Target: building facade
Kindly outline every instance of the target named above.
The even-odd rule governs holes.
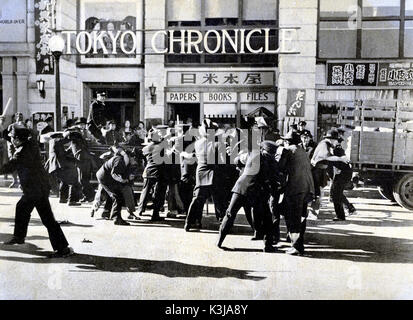
[[[67,37],[71,45],[71,53],[63,55],[60,62],[62,117],[67,118],[86,116],[91,102],[99,90],[106,91],[108,104],[115,120],[121,125],[126,120],[136,123],[143,120],[148,125],[167,122],[171,120],[199,122],[206,116],[218,122],[239,125],[248,118],[258,114],[266,116],[282,131],[287,130],[288,125],[302,119],[313,133],[320,135],[336,121],[338,106],[366,98],[409,99],[413,88],[413,72],[410,67],[413,61],[413,0],[345,0],[339,2],[328,0],[51,0],[2,0],[0,20],[1,99],[0,106],[2,113],[11,97],[7,115],[20,110],[27,117],[39,118],[42,114],[55,112],[55,81],[53,60],[47,49],[47,40],[54,30],[73,31]],[[269,38],[269,49],[273,51],[286,35],[282,30],[286,28],[294,28],[294,53],[241,54],[229,45],[225,47],[225,54],[218,52],[210,54],[204,50],[217,48],[223,39],[218,35],[221,30],[228,30],[228,42],[236,40],[236,30],[251,30],[256,28],[269,29],[268,34],[254,33],[249,39],[252,48],[260,48]],[[79,33],[103,31],[134,31],[119,39],[103,39],[99,42],[77,39]],[[210,37],[199,43],[200,53],[195,50],[188,54],[188,29]],[[45,97],[40,95],[35,82],[40,79],[45,81]],[[84,48],[93,44],[93,50],[83,54],[76,51],[77,41]],[[124,45],[122,53],[112,51],[114,45]],[[177,40],[171,43],[169,31],[173,31]]]

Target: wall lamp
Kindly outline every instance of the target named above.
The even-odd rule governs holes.
[[[156,88],[153,84],[152,82],[152,84],[149,88],[151,97],[151,102],[153,105],[156,104]]]
[[[45,96],[45,80],[41,79],[40,79],[36,81],[38,92],[39,90],[40,95],[44,100]]]

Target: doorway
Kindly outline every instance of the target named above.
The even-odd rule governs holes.
[[[118,128],[123,127],[126,120],[130,121],[132,126],[138,124],[139,120],[139,83],[84,83],[84,116],[87,117],[90,105],[96,97],[96,93],[99,91],[106,91],[106,97],[105,104],[107,107],[107,111],[110,118],[116,122]]]
[[[169,106],[169,110],[168,120],[173,120],[176,122],[179,117],[180,123],[186,123],[191,122],[195,126],[199,126],[200,116],[200,103],[171,103],[167,106]]]

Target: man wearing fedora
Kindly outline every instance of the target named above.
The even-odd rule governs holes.
[[[192,199],[184,227],[185,231],[189,231],[192,228],[201,228],[202,213],[203,207],[207,199],[212,196],[215,207],[217,220],[223,218],[225,214],[225,195],[222,191],[222,175],[216,174],[218,163],[225,164],[225,153],[219,152],[221,151],[218,147],[218,142],[215,142],[215,134],[218,130],[218,125],[209,119],[205,119],[199,129],[201,138],[196,141],[194,146],[197,161],[196,176],[196,183]]]
[[[11,142],[17,148],[11,160],[0,169],[0,174],[17,171],[19,176],[23,194],[16,206],[16,212],[14,234],[12,238],[4,244],[9,245],[24,244],[30,219],[31,213],[35,207],[42,221],[48,231],[49,236],[54,252],[48,257],[55,258],[59,258],[66,257],[73,254],[73,250],[69,247],[66,239],[60,226],[55,219],[49,201],[50,186],[47,174],[43,166],[37,142],[30,139],[30,129],[15,127],[10,133]]]
[[[286,251],[287,254],[296,255],[304,253],[304,234],[306,229],[307,209],[307,205],[313,199],[314,193],[314,184],[311,169],[310,161],[304,149],[298,146],[301,141],[298,133],[290,131],[283,137],[285,150],[287,150],[284,171],[287,176],[287,182],[285,187],[284,196],[285,205],[286,209],[285,216],[288,233],[290,238],[292,247]]]
[[[148,135],[148,139],[149,143],[142,149],[142,154],[147,158],[147,163],[143,173],[144,182],[138,205],[137,211],[138,215],[142,215],[146,208],[146,205],[149,200],[150,191],[153,189],[153,211],[151,221],[161,221],[165,219],[159,215],[160,211],[164,204],[167,186],[167,182],[165,170],[165,164],[162,160],[164,156],[166,145],[163,141],[167,127],[169,126],[164,125],[160,125],[150,131]]]
[[[325,137],[320,141],[314,151],[313,155],[311,159],[311,163],[313,167],[312,172],[314,181],[315,193],[315,199],[312,205],[312,209],[318,214],[320,206],[322,194],[321,193],[322,189],[327,185],[329,178],[327,172],[328,166],[328,162],[327,158],[334,155],[334,149],[339,143],[339,134],[337,130],[332,129],[327,132]]]

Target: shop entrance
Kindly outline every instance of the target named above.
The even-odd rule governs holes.
[[[139,118],[139,83],[84,83],[84,93],[85,97],[84,102],[84,116],[87,117],[89,110],[89,106],[96,97],[96,92],[101,91],[106,91],[106,98],[105,104],[107,107],[108,114],[112,120],[115,120],[118,128],[123,127],[126,120],[130,121],[132,125],[137,125]]]
[[[176,122],[179,116],[180,123],[187,123],[191,122],[195,126],[199,125],[200,117],[200,103],[169,103],[169,111],[168,120],[173,120]]]

